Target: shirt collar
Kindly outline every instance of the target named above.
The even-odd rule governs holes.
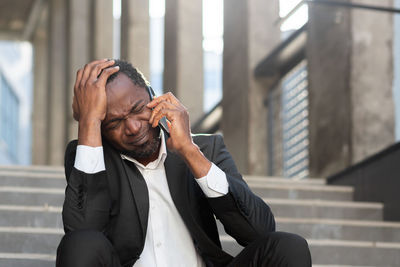
[[[124,159],[132,162],[138,167],[142,169],[155,169],[160,168],[164,164],[167,153],[166,145],[164,137],[164,134],[162,129],[160,129],[160,133],[161,143],[158,158],[145,166],[139,162],[135,159],[126,155],[120,154],[122,159]]]

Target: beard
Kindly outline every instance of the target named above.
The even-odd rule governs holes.
[[[161,138],[160,133],[157,126],[157,128],[153,138],[144,143],[134,150],[130,150],[120,151],[120,153],[135,159],[141,159],[148,158],[154,154],[158,149],[161,143]]]

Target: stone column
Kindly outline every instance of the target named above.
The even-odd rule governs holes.
[[[73,119],[72,108],[73,89],[75,82],[77,70],[82,67],[91,60],[91,54],[95,51],[99,51],[100,46],[94,45],[91,48],[91,34],[92,30],[91,25],[91,5],[90,0],[69,0],[68,3],[68,49],[66,50],[68,54],[68,70],[67,68],[68,77],[66,93],[66,104],[65,113],[67,117],[67,136],[68,140],[77,139],[77,122]]]
[[[395,139],[394,99],[392,90],[393,80],[393,13],[374,12],[357,9],[353,9],[351,18],[352,32],[352,48],[350,80],[352,112],[352,163],[355,163],[375,153],[392,144]],[[393,0],[381,0],[378,5],[384,6],[393,7]],[[378,2],[371,0],[353,1],[353,2],[374,5]]]
[[[267,89],[260,83],[256,81],[253,72],[256,66],[280,41],[280,29],[272,24],[279,16],[278,1],[252,0],[247,1],[237,0],[224,1],[224,40],[223,69],[223,98],[222,102],[223,108],[222,128],[226,145],[233,156],[238,167],[242,173],[263,175],[267,174],[268,169],[267,130],[267,109],[264,103],[267,96]]]
[[[113,1],[109,0],[92,0],[91,4],[92,20],[92,47],[91,58],[94,59],[109,58],[113,58]]]
[[[164,77],[163,81],[164,91],[170,91],[181,100],[181,101],[188,109],[190,114],[191,122],[195,122],[203,113],[203,64],[202,33],[202,1],[170,0],[166,0],[165,25],[165,39],[164,62]]]
[[[32,163],[36,165],[43,165],[47,164],[47,156],[49,144],[48,142],[49,138],[48,122],[47,118],[48,110],[47,94],[48,95],[48,73],[49,69],[48,66],[48,42],[47,23],[48,17],[47,6],[41,13],[37,28],[33,36],[33,40],[32,40],[34,52],[34,87],[33,92],[32,131]]]
[[[67,8],[65,0],[54,0],[49,2],[49,38],[48,63],[49,69],[48,110],[49,136],[47,141],[49,146],[49,152],[47,156],[46,162],[51,165],[60,165],[63,163],[67,129],[66,128],[66,104],[67,90],[66,86],[67,82],[67,57],[65,52],[67,49],[67,41],[66,37],[67,27]]]
[[[390,13],[340,7],[327,6],[316,3],[310,5],[309,12],[308,41],[306,48],[309,72],[310,168],[310,176],[324,177],[347,167],[384,148],[394,142],[394,111],[392,93],[393,67],[392,63],[393,19]],[[385,0],[378,3],[382,6],[392,6],[392,0]],[[358,3],[375,5],[377,1],[357,1]]]
[[[121,59],[124,59],[130,62],[136,67],[138,67],[148,80],[150,77],[150,73],[149,40],[150,36],[149,31],[150,31],[149,24],[149,0],[121,0],[122,7],[121,10]]]

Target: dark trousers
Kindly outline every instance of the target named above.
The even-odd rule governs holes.
[[[307,242],[301,237],[297,235],[283,232],[272,232],[265,236],[256,240],[244,248],[228,265],[230,267],[248,267],[252,266],[273,267],[311,267],[311,257]],[[109,240],[100,232],[85,230],[71,232],[65,235],[61,241],[57,251],[57,256],[56,267],[120,267],[121,265],[118,256]]]

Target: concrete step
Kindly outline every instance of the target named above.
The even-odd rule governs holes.
[[[253,192],[260,197],[271,198],[298,199],[320,199],[327,200],[346,201],[350,201],[353,199],[353,195],[354,189],[348,186],[331,186],[315,184],[289,183],[266,183],[250,182],[248,184]]]
[[[327,239],[344,240],[367,241],[394,242],[400,242],[400,223],[396,222],[369,221],[363,220],[339,220],[331,219],[309,218],[281,218],[276,218],[277,228],[278,231],[282,231],[295,233],[307,238],[314,239]]]
[[[65,196],[64,195],[65,189],[61,188],[50,188],[28,187],[6,186],[0,186],[0,205],[4,204],[15,205],[25,205],[40,206],[45,205],[56,206],[60,206],[63,204]]]
[[[319,178],[298,179],[293,179],[277,177],[254,176],[247,175],[243,176],[243,178],[246,182],[247,183],[259,183],[264,184],[268,183],[281,184],[298,184],[317,185],[326,185],[326,183],[325,179]]]
[[[0,249],[1,253],[31,253],[48,254],[55,255],[57,247],[63,235],[63,230],[55,228],[38,228],[4,227],[0,227],[0,240],[3,242],[0,242]]]
[[[26,253],[0,253],[0,266],[5,267],[55,267],[55,255],[51,254]]]
[[[290,199],[268,198],[262,198],[271,208],[274,215],[277,217],[309,218],[320,218],[343,219],[353,219],[382,220],[383,216],[383,203],[352,202],[346,201],[331,201],[307,199],[306,200],[300,199]]]
[[[299,234],[299,235],[309,239],[322,239],[343,240],[366,241],[395,242],[400,242],[400,223],[396,222],[369,221],[359,220],[339,220],[331,219],[309,218],[287,218],[275,217],[277,231],[281,231]],[[227,235],[221,223],[217,221],[218,230],[221,236],[223,235]]]
[[[0,186],[29,187],[55,188],[61,188],[59,189],[65,188],[66,184],[66,180],[64,176],[55,176],[51,175],[48,177],[44,177],[40,174],[36,174],[31,176],[13,176],[9,175],[5,176],[0,176]]]
[[[400,243],[363,242],[351,241],[321,240],[309,240],[310,247],[313,263],[318,264],[339,264],[372,266],[400,266]]]
[[[384,242],[354,241],[350,240],[308,239],[312,257],[313,266],[318,265],[332,265],[336,266],[340,265],[351,266],[400,266],[400,243]],[[232,255],[237,255],[243,248],[239,245],[229,236],[221,236],[222,248]]]
[[[41,173],[56,173],[61,174],[59,173],[64,173],[64,167],[62,166],[58,166],[38,165],[1,165],[0,168],[0,173],[9,171],[10,172],[21,172],[32,173],[36,172]]]
[[[63,228],[61,213],[62,209],[61,207],[43,206],[32,206],[10,205],[0,205],[0,226],[5,227],[10,226],[33,227]]]

